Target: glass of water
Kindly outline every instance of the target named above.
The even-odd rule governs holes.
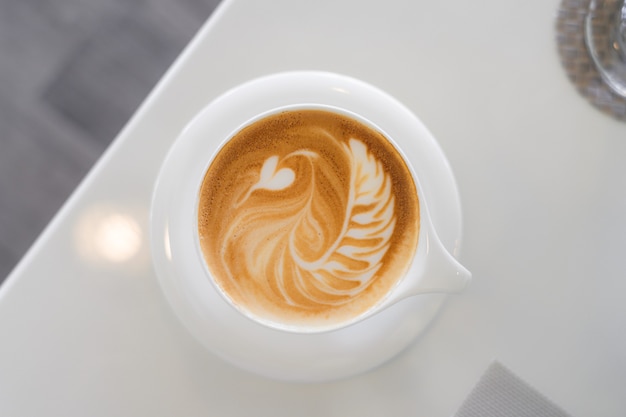
[[[616,93],[626,98],[626,5],[625,0],[591,0],[587,13],[585,23],[585,40],[591,56],[601,76],[608,86]]]

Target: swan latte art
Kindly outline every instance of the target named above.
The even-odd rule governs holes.
[[[329,326],[356,318],[380,302],[407,272],[416,252],[419,230],[419,202],[413,177],[402,157],[390,142],[378,131],[351,117],[325,110],[304,109],[279,112],[251,123],[233,136],[219,151],[207,170],[200,189],[198,208],[198,231],[203,257],[214,281],[235,306],[260,319],[289,326]]]

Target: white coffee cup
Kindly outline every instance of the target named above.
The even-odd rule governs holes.
[[[163,165],[156,184],[151,213],[151,239],[154,261],[161,286],[174,311],[191,333],[211,351],[237,366],[269,377],[299,381],[316,381],[342,378],[368,370],[393,357],[410,343],[432,319],[446,294],[463,290],[472,276],[453,256],[460,242],[460,210],[455,183],[447,161],[432,136],[409,110],[387,94],[363,82],[336,74],[317,72],[291,72],[272,75],[248,82],[229,91],[212,102],[191,121],[176,141]],[[196,210],[200,186],[211,161],[225,141],[247,124],[263,115],[294,108],[301,109],[321,109],[340,112],[377,128],[393,143],[403,156],[413,175],[420,203],[420,229],[416,253],[408,271],[382,301],[350,320],[317,327],[287,325],[257,317],[234,305],[213,280],[204,260],[198,243]],[[445,243],[440,239],[435,221],[438,215],[453,222],[446,232],[455,241]],[[436,208],[429,202],[430,197],[437,201]]]

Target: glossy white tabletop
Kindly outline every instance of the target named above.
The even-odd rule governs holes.
[[[592,108],[570,84],[560,64],[555,43],[554,21],[559,2],[498,0],[475,2],[388,1],[384,3],[352,0],[289,1],[228,0],[222,4],[0,289],[0,416],[65,416],[343,415],[450,416],[456,411],[491,361],[498,360],[574,416],[614,416],[626,413],[626,263],[626,126]],[[148,211],[154,180],[165,154],[184,125],[203,106],[229,88],[260,75],[295,69],[327,70],[353,76],[380,87],[403,102],[428,126],[443,148],[456,175],[464,208],[463,260],[475,278],[467,292],[449,298],[437,319],[407,351],[381,368],[352,379],[322,384],[290,384],[268,380],[240,371],[211,355],[183,329],[159,290],[147,245]]]

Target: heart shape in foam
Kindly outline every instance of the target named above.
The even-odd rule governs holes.
[[[279,159],[278,156],[273,156],[267,159],[266,158],[260,173],[260,181],[252,188],[261,189],[259,188],[275,191],[282,190],[292,184],[295,178],[295,173],[290,168],[282,168],[278,170],[277,169]]]

